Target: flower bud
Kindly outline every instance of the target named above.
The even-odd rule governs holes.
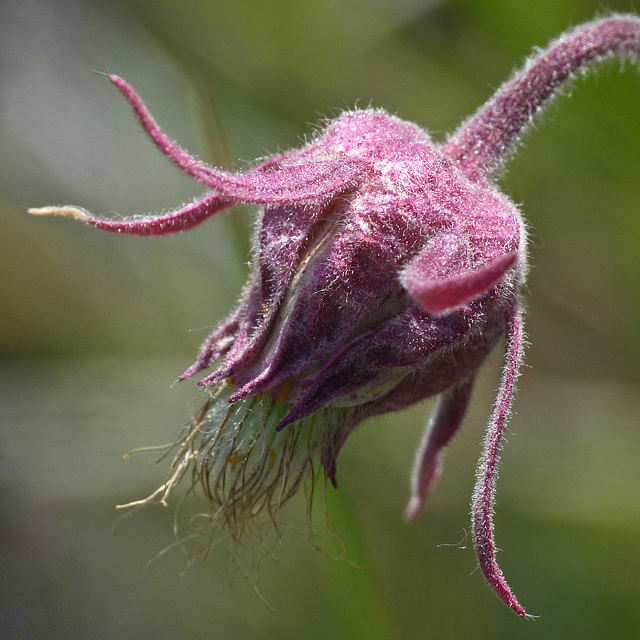
[[[68,216],[103,230],[154,237],[189,229],[238,202],[261,206],[253,248],[253,273],[236,312],[205,342],[196,361],[179,379],[205,373],[199,383],[210,397],[181,440],[166,482],[152,496],[137,503],[164,502],[187,472],[209,503],[211,525],[237,540],[257,527],[262,513],[277,530],[279,512],[320,459],[328,479],[336,486],[337,455],[349,434],[365,418],[405,408],[423,399],[440,395],[414,464],[411,499],[404,515],[409,521],[417,516],[440,474],[442,450],[462,424],[478,370],[494,346],[505,336],[507,354],[478,469],[472,507],[474,536],[480,566],[493,590],[520,616],[526,615],[510,590],[496,562],[492,514],[500,449],[522,356],[524,340],[518,297],[526,276],[526,233],[520,211],[496,188],[493,177],[533,118],[572,75],[607,57],[640,55],[640,18],[620,16],[590,23],[564,36],[531,61],[444,144],[436,144],[424,130],[379,110],[349,111],[333,121],[308,144],[238,175],[217,170],[188,155],[162,132],[131,87],[115,75],[109,78],[128,100],[153,142],[175,165],[211,190],[205,197],[168,215],[105,221],[73,206],[34,208],[32,214]]]

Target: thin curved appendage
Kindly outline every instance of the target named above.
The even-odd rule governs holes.
[[[70,206],[50,206],[39,208],[32,208],[27,211],[33,215],[46,215],[67,217],[81,221],[101,230],[129,235],[146,236],[161,236],[188,230],[198,225],[210,217],[233,205],[234,203],[224,200],[216,194],[197,201],[181,209],[162,216],[154,217],[137,217],[115,220],[98,218],[81,208]]]
[[[411,522],[418,516],[437,481],[440,474],[441,466],[440,456],[443,449],[459,429],[466,413],[472,393],[474,378],[472,377],[452,387],[440,395],[438,402],[429,421],[421,446],[417,454],[412,475],[411,488],[411,497],[404,514],[404,519]]]
[[[109,75],[108,77],[111,83],[116,86],[132,107],[141,125],[149,137],[163,154],[179,168],[193,178],[208,186],[209,166],[197,160],[171,140],[161,129],[138,95],[125,80],[116,75]]]
[[[584,70],[609,57],[640,56],[640,18],[633,16],[616,16],[590,23],[561,37],[531,61],[497,92],[495,96],[473,116],[459,127],[442,149],[448,155],[472,178],[493,174],[511,150],[522,131],[531,123],[533,118],[558,90],[579,71]]]
[[[230,349],[236,338],[238,330],[246,312],[246,299],[244,299],[234,314],[213,332],[201,346],[197,360],[190,366],[178,377],[177,381],[182,381],[196,375],[201,371],[210,367]]]
[[[121,78],[110,74],[109,79],[120,91],[130,104],[146,133],[167,158],[187,174],[231,200],[253,204],[266,204],[297,201],[322,197],[339,191],[353,183],[364,168],[362,162],[339,160],[324,161],[302,161],[298,164],[280,165],[276,158],[245,174],[235,174],[217,170],[208,165],[197,160],[170,139],[160,128],[132,87]]]
[[[500,599],[521,617],[526,617],[525,610],[518,602],[507,584],[495,558],[496,547],[494,538],[493,507],[498,470],[499,456],[504,431],[509,415],[523,350],[522,315],[514,299],[511,317],[507,329],[507,350],[499,390],[488,425],[482,453],[479,461],[472,503],[472,524],[476,549],[480,567],[490,585]]]

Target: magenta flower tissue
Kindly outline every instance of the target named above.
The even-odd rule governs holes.
[[[131,87],[116,75],[109,78],[131,104],[149,137],[174,164],[210,190],[203,198],[168,215],[113,220],[99,219],[79,208],[67,206],[32,209],[31,214],[70,216],[100,229],[126,234],[158,236],[187,230],[240,202],[260,207],[253,247],[253,272],[237,310],[206,340],[195,362],[179,378],[203,375],[198,384],[207,391],[207,402],[183,436],[165,483],[142,503],[165,502],[186,473],[210,504],[210,525],[238,539],[244,534],[263,535],[258,524],[261,512],[270,526],[277,526],[279,509],[313,471],[316,458],[335,487],[337,455],[350,432],[366,418],[404,408],[433,395],[439,397],[416,459],[406,519],[415,519],[439,476],[442,450],[462,424],[477,374],[486,356],[501,340],[507,342],[504,367],[480,459],[472,505],[473,532],[480,566],[495,593],[519,615],[525,615],[496,564],[492,512],[501,440],[509,413],[524,342],[518,293],[527,273],[526,229],[518,208],[498,190],[493,179],[526,127],[555,93],[579,72],[609,57],[637,57],[640,50],[640,18],[623,16],[592,22],[563,36],[528,63],[444,143],[435,143],[423,129],[376,109],[347,112],[328,124],[311,142],[241,174],[225,173],[199,162],[171,141],[159,128]]]

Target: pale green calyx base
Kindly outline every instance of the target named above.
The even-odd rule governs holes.
[[[211,546],[228,535],[235,543],[252,538],[267,554],[272,541],[280,537],[280,512],[305,481],[309,480],[307,519],[310,533],[311,503],[316,474],[315,461],[321,446],[346,425],[353,412],[351,408],[326,408],[278,432],[276,427],[292,406],[275,401],[268,393],[247,397],[233,404],[227,401],[236,389],[223,382],[214,391],[200,412],[185,429],[178,440],[164,451],[177,449],[165,482],[147,498],[117,507],[136,510],[147,505],[160,503],[166,506],[172,493],[185,476],[189,476],[187,493],[193,492],[205,506],[205,511],[190,519],[195,534],[207,533],[212,541],[197,554],[205,554]],[[181,543],[186,538],[179,533],[176,519],[176,542]],[[145,449],[158,452],[158,448]]]

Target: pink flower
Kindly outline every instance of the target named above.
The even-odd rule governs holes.
[[[348,434],[365,418],[403,408],[436,394],[439,398],[416,460],[406,519],[415,519],[438,478],[442,450],[461,426],[480,364],[499,341],[506,337],[505,362],[478,469],[472,507],[473,529],[480,566],[495,593],[519,615],[525,616],[496,563],[492,513],[501,440],[508,417],[524,343],[518,297],[527,272],[525,227],[518,208],[498,190],[492,179],[526,127],[554,93],[582,69],[610,56],[637,56],[640,49],[640,18],[624,16],[593,22],[567,34],[530,62],[444,144],[434,143],[425,131],[379,110],[349,111],[330,123],[312,142],[240,174],[221,172],[194,159],[164,135],[130,86],[114,75],[109,78],[130,102],[149,137],[174,164],[211,190],[207,196],[169,215],[119,220],[99,219],[76,207],[46,207],[30,213],[70,216],[103,230],[136,235],[157,236],[187,230],[239,202],[261,206],[254,244],[253,274],[237,311],[206,340],[195,363],[181,375],[180,380],[205,372],[198,384],[209,391],[207,403],[182,440],[165,485],[140,504],[165,499],[188,470],[212,505],[211,521],[239,538],[262,510],[274,524],[279,510],[313,467],[312,460],[317,451],[327,477],[336,486],[336,458]]]

